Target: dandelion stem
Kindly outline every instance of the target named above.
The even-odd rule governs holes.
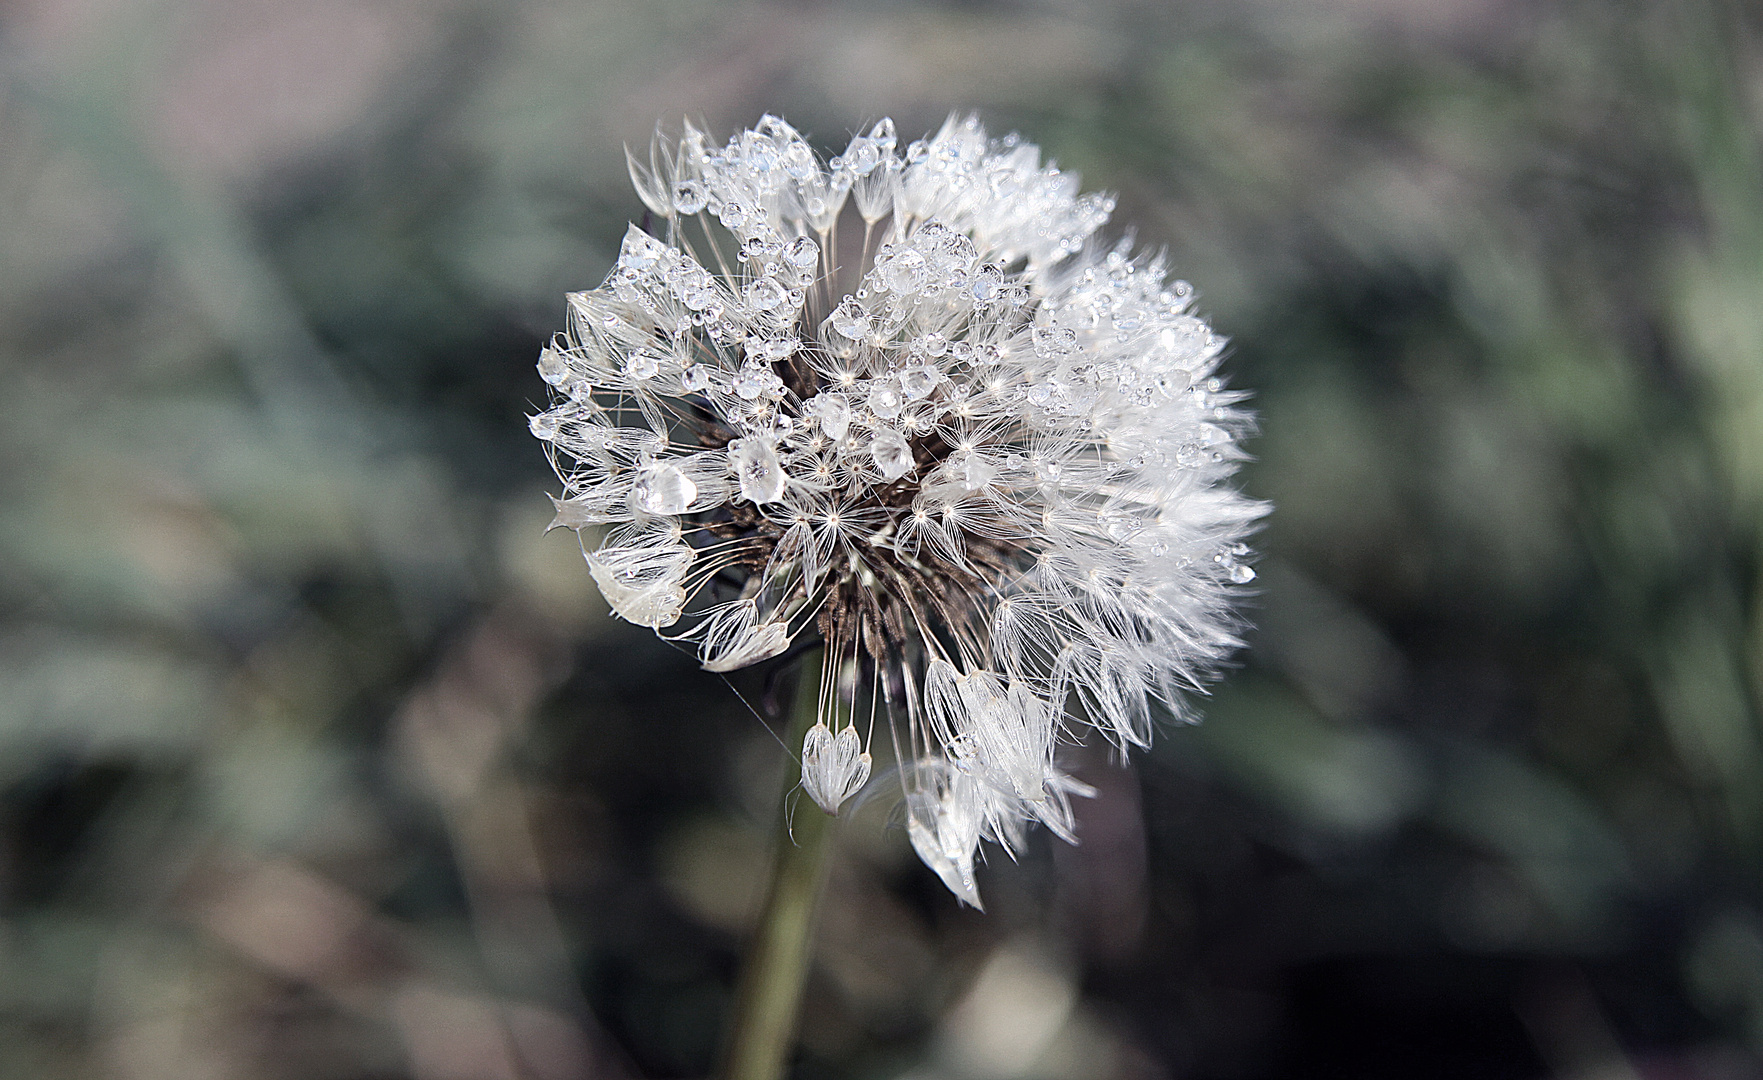
[[[789,794],[795,788],[796,772],[788,770],[783,797],[779,800],[774,862],[765,907],[745,962],[734,1005],[734,1019],[725,1053],[722,1080],[775,1080],[782,1075],[794,1040],[802,992],[808,971],[816,912],[825,877],[825,856],[829,847],[832,819],[808,799],[795,800],[793,821]],[[822,667],[818,650],[804,658],[785,744],[798,748],[817,717]]]

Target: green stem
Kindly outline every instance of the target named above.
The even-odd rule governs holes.
[[[806,797],[795,801],[792,823],[788,796],[798,780],[796,769],[789,769],[779,808],[771,882],[758,930],[746,958],[734,1005],[734,1018],[721,1073],[723,1080],[779,1080],[794,1042],[801,997],[809,966],[817,906],[825,876],[825,858],[831,836],[831,818]],[[799,749],[807,732],[816,721],[822,669],[820,652],[805,657],[785,741],[792,750]]]

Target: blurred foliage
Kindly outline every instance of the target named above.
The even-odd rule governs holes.
[[[1263,417],[1245,486],[1271,501],[1253,648],[1187,727],[1123,769],[1090,747],[1073,764],[1102,794],[1082,807],[1082,847],[1045,844],[984,870],[990,913],[963,912],[909,856],[883,795],[842,826],[798,1074],[941,1078],[1763,1076],[1763,44],[1756,10],[1723,3],[1005,3],[930,5],[193,0],[32,1],[0,13],[0,1076],[552,1078],[704,1074],[762,872],[769,800],[785,760],[762,718],[778,689],[764,671],[726,683],[605,613],[568,535],[543,535],[552,479],[521,417],[542,392],[531,361],[562,318],[562,292],[597,285],[632,214],[620,148],[686,112],[723,131],[775,110],[832,147],[879,114],[926,131],[951,108],[977,108],[1122,198],[1118,216],[1197,284]]]

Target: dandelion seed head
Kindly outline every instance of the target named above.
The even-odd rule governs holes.
[[[1016,136],[992,139],[974,116],[952,116],[935,135],[902,146],[892,121],[881,120],[826,162],[787,123],[771,115],[719,146],[693,125],[628,158],[637,194],[656,222],[653,233],[632,225],[602,286],[569,295],[569,326],[538,358],[553,404],[529,422],[551,453],[564,488],[555,525],[609,527],[587,562],[615,614],[696,646],[705,668],[724,672],[778,656],[806,635],[824,639],[821,719],[802,746],[803,789],[831,814],[868,781],[871,759],[854,716],[881,715],[900,759],[909,842],[962,901],[979,906],[974,870],[984,840],[1013,853],[1031,822],[1073,839],[1071,799],[1092,793],[1053,764],[1057,745],[1091,727],[1120,747],[1147,743],[1156,715],[1189,716],[1184,700],[1240,645],[1234,599],[1254,577],[1245,540],[1266,509],[1229,486],[1253,419],[1217,371],[1225,342],[1192,310],[1193,288],[1168,279],[1164,256],[1097,239],[1115,206]]]

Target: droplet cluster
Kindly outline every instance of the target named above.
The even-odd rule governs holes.
[[[1087,724],[1122,746],[1147,743],[1155,715],[1186,716],[1185,698],[1238,644],[1232,594],[1255,577],[1244,540],[1265,509],[1228,486],[1252,420],[1216,372],[1224,342],[1192,310],[1192,288],[1169,280],[1162,256],[1094,239],[1114,207],[1014,135],[994,140],[973,117],[952,117],[937,134],[903,147],[886,119],[825,163],[790,125],[770,115],[719,147],[693,126],[630,161],[633,182],[656,227],[628,229],[615,266],[599,289],[569,295],[570,327],[538,359],[555,401],[530,424],[550,449],[564,488],[556,524],[607,527],[587,562],[616,614],[696,645],[707,669],[726,671],[776,656],[813,634],[826,641],[825,720],[803,747],[804,787],[829,814],[870,775],[855,716],[884,715],[894,740],[913,847],[961,899],[978,906],[973,867],[983,838],[1014,851],[1032,820],[1072,837],[1070,797],[1087,790],[1054,765],[1056,745]]]

